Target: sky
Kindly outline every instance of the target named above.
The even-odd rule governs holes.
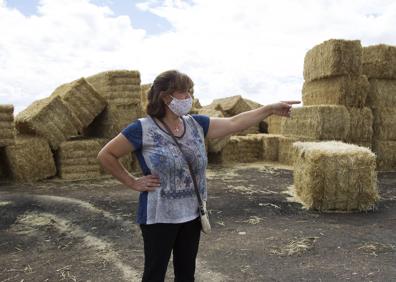
[[[49,96],[56,87],[62,84],[103,71],[121,69],[140,70],[142,83],[151,83],[160,72],[170,69],[177,69],[189,75],[195,82],[194,94],[204,106],[216,98],[239,95],[263,104],[274,103],[281,100],[300,100],[303,81],[302,73],[305,53],[315,45],[332,38],[354,40],[360,40],[363,46],[378,44],[396,45],[396,1],[382,0],[276,0],[192,0],[188,1],[174,0],[156,1],[96,0],[0,0],[0,104],[14,104],[16,113],[24,109],[34,101]]]

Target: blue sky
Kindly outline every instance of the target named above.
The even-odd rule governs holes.
[[[55,88],[61,84],[106,70],[125,69],[140,70],[142,83],[150,83],[160,72],[170,69],[178,69],[190,75],[195,83],[195,95],[203,105],[209,104],[213,99],[235,95],[239,95],[264,104],[285,100],[301,100],[303,64],[306,52],[317,44],[332,38],[358,40],[365,46],[382,43],[396,46],[396,1],[390,0],[315,0],[276,0],[193,0],[189,1],[175,0],[141,0],[137,1],[113,0],[0,0],[0,104],[14,104],[17,113],[36,100],[49,96]]]

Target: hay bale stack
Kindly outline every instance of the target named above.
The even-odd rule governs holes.
[[[240,95],[235,95],[237,96],[234,96],[223,98],[213,100],[212,105],[211,103],[210,107],[220,110],[221,109],[224,115],[224,116],[229,117],[236,115],[243,112],[248,111],[251,109],[250,107],[244,100]]]
[[[373,125],[374,135],[376,140],[392,141],[396,141],[396,108],[392,107],[388,107],[380,109],[373,109],[374,122]]]
[[[315,139],[316,140],[345,140],[349,132],[350,116],[347,110],[344,106],[330,105],[322,105],[320,106],[310,106],[297,108],[293,108],[291,112],[291,117],[282,120],[281,131],[284,135],[291,136],[301,136]]]
[[[14,117],[13,115],[14,109],[13,105],[0,105],[0,147],[2,147],[10,145],[15,144],[15,130]]]
[[[373,209],[379,198],[377,186],[375,167],[375,156],[369,149],[334,141],[327,142],[298,142],[294,144],[297,152],[294,168],[294,186],[296,195],[302,202],[306,208],[324,211],[365,211]]]
[[[347,143],[360,144],[366,144],[365,147],[370,144],[371,144],[373,135],[373,115],[371,109],[367,107],[361,108],[349,108],[350,119],[350,123],[349,132],[346,139]]]
[[[359,40],[342,40],[330,39],[314,47],[307,52],[304,59],[304,73],[303,71],[304,78],[307,82],[323,78],[344,75],[350,75],[357,76],[361,74],[362,68],[362,47]]]
[[[289,136],[279,135],[278,140],[278,156],[277,158],[280,163],[287,165],[291,165],[295,162],[296,154],[296,150],[293,146],[293,143],[301,141],[315,141],[311,138],[304,137],[298,136]]]
[[[262,105],[261,104],[256,102],[249,99],[243,98],[243,100],[247,103],[251,110],[254,109],[256,109],[262,107]]]
[[[308,82],[304,82],[302,92],[302,99],[304,106],[315,105],[342,105],[348,107],[356,107],[361,108],[365,106],[366,98],[370,90],[370,85],[366,76],[362,75],[355,76],[343,75],[344,76],[331,77]]]
[[[67,106],[62,101],[60,97],[56,96],[35,101],[23,111],[18,114],[15,119],[18,132],[25,134],[33,134],[37,136],[45,138],[49,143],[52,149],[56,150],[61,142],[65,141],[71,137],[78,134],[77,128],[75,126],[76,122],[75,117]]]
[[[262,138],[263,147],[262,154],[262,159],[266,161],[278,161],[279,155],[279,140],[282,136],[283,135],[269,134],[259,134]]]
[[[47,178],[56,175],[56,169],[54,159],[48,142],[43,138],[24,135],[16,135],[15,144],[11,146],[5,147],[5,154],[7,166],[12,178],[17,181],[24,182],[31,182]]]
[[[149,84],[142,84],[141,87],[141,95],[140,97],[141,101],[142,113],[144,113],[146,112],[146,108],[148,103],[148,92],[150,89],[152,85],[151,83]]]
[[[86,78],[86,79],[102,97],[106,100],[108,105],[101,114],[97,116],[90,126],[84,131],[84,135],[101,138],[113,138],[124,128],[130,123],[143,116],[141,101],[141,96],[140,75],[138,71],[121,71],[109,71],[100,73]]]
[[[106,105],[106,102],[83,77],[77,80],[70,83],[64,84],[55,89],[51,96],[60,96],[65,105],[70,109],[72,113],[76,118],[77,123],[75,125],[79,132],[82,132],[83,128],[85,128],[93,121],[96,116],[102,112]]]
[[[396,80],[374,79],[369,79],[371,87],[367,98],[366,105],[373,109],[381,109],[389,107],[394,107],[396,104]]]
[[[243,136],[232,136],[229,141],[222,149],[222,150],[216,153],[209,153],[208,158],[210,163],[220,163],[222,164],[238,162],[244,163],[257,161],[262,159],[262,150],[263,146],[261,137],[254,134],[253,135]]]
[[[227,137],[210,139],[207,138],[207,144],[208,152],[215,153],[220,152],[229,141],[230,140],[230,136],[225,136]],[[206,115],[210,117],[223,117],[222,111],[218,111],[210,108],[204,108],[206,107],[199,109],[198,108],[198,113],[201,114]]]
[[[99,139],[86,139],[78,140],[63,141],[60,145],[56,153],[56,162],[58,175],[61,179],[70,180],[74,180],[93,179],[101,176],[101,168],[97,159],[97,155],[102,147],[103,140]]]
[[[392,79],[396,79],[396,46],[392,46],[383,44],[369,46],[363,48],[362,53],[362,72],[370,78]]]

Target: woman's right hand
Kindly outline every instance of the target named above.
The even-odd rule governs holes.
[[[160,186],[160,180],[158,176],[154,175],[147,175],[140,178],[134,179],[129,186],[131,188],[136,191],[142,192],[147,191],[149,192],[158,189]]]

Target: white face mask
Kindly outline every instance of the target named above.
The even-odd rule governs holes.
[[[190,111],[192,107],[193,100],[191,96],[189,98],[185,99],[178,99],[172,96],[172,100],[168,105],[169,109],[178,116],[182,116],[188,114]]]

